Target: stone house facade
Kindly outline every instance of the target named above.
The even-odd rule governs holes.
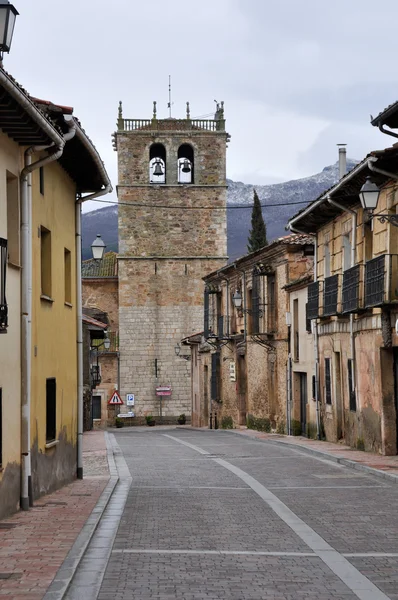
[[[119,242],[118,270],[119,275],[120,379],[121,395],[135,394],[135,415],[142,419],[147,413],[159,418],[161,409],[163,422],[174,421],[182,413],[191,414],[189,363],[176,355],[176,348],[182,338],[199,329],[203,319],[203,275],[223,266],[226,261],[226,145],[228,138],[225,128],[223,106],[218,106],[214,120],[195,120],[190,118],[188,104],[186,119],[157,119],[155,103],[153,118],[144,120],[124,119],[120,105],[115,144],[118,156]],[[156,387],[171,386],[172,393],[160,402],[156,394]]]
[[[327,440],[334,441],[343,440],[351,446],[390,455],[397,453],[398,409],[398,338],[395,327],[398,317],[398,230],[389,223],[389,218],[397,212],[398,147],[394,146],[385,150],[372,152],[334,186],[297,215],[289,223],[292,230],[313,234],[316,243],[314,282],[308,285],[308,307],[307,318],[312,320],[316,344],[315,354],[318,358],[315,370],[318,375],[316,385],[319,396],[322,426]],[[359,194],[368,176],[381,191],[375,216],[362,209]],[[385,214],[388,218],[378,219],[376,214]]]
[[[204,279],[205,283],[204,309],[205,313],[203,336],[189,336],[182,342],[192,347],[192,424],[197,426],[232,427],[248,424],[281,432],[287,430],[288,409],[286,387],[289,350],[286,314],[289,310],[289,295],[285,287],[290,283],[310,274],[313,266],[313,247],[311,237],[303,235],[292,235],[279,239],[267,246],[207,275]],[[241,298],[241,308],[235,307],[237,295]]]
[[[104,349],[104,334],[100,332],[96,337],[95,330],[91,332],[89,338],[90,343],[86,353],[90,358],[90,374],[91,420],[93,428],[103,428],[114,423],[115,411],[113,407],[109,408],[108,402],[114,391],[119,389],[119,314],[118,269],[117,256],[115,252],[107,252],[101,261],[90,259],[82,262],[82,300],[84,313],[106,324],[106,335],[110,340],[110,349]],[[97,379],[93,377],[93,371],[98,370]]]

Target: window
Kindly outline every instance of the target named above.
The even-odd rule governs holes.
[[[186,184],[190,184],[194,183],[194,154],[192,146],[188,144],[184,144],[179,147],[178,152],[178,183]]]
[[[56,438],[56,378],[48,378],[46,381],[46,442],[53,442]]]
[[[7,197],[7,227],[8,249],[8,261],[16,266],[20,266],[20,218],[19,203],[18,182],[18,178],[7,171],[6,193]]]
[[[343,271],[344,271],[348,270],[351,266],[351,251],[352,247],[351,245],[350,234],[344,234],[343,237]]]
[[[220,360],[220,356],[219,351],[211,355],[212,360],[211,365],[212,369],[211,376],[211,399],[216,401],[220,401],[219,392],[219,382]]]
[[[312,400],[315,401],[316,401],[316,376],[314,375],[312,375]]]
[[[331,264],[330,255],[330,249],[329,244],[325,244],[324,249],[324,276],[325,278],[330,276],[331,272],[331,267],[330,262]]]
[[[325,358],[325,403],[331,405],[332,401],[331,379],[331,359],[329,358]]]
[[[2,465],[3,461],[2,448],[3,450],[2,435],[2,390],[0,387],[0,468]]]
[[[159,184],[166,184],[166,151],[165,147],[161,144],[157,144],[151,145],[150,150],[149,175],[150,183]]]
[[[349,403],[350,411],[356,411],[357,407],[356,406],[356,397],[354,381],[355,381],[354,376],[354,363],[353,359],[348,359],[347,363],[348,379],[349,399]]]
[[[204,336],[206,340],[209,336],[209,292],[207,288],[206,288],[204,292]]]
[[[72,300],[71,283],[71,252],[65,248],[64,251],[64,277],[65,303],[71,304]]]
[[[101,396],[97,395],[93,395],[92,398],[92,418],[95,419],[101,419]]]
[[[40,167],[39,170],[39,186],[40,194],[44,195],[44,167]]]
[[[295,361],[299,361],[299,310],[298,299],[294,299],[293,302],[293,355]]]
[[[261,318],[263,314],[264,301],[263,296],[264,292],[263,287],[263,281],[264,279],[254,268],[252,276],[252,289],[249,298],[249,305],[251,309],[249,325],[249,331],[253,334],[262,333],[263,325]]]
[[[6,332],[8,324],[8,309],[6,299],[6,281],[7,259],[7,240],[0,237],[0,333]]]
[[[44,227],[40,227],[41,251],[41,295],[46,297],[51,298],[51,232]]]
[[[268,315],[268,331],[272,332],[276,330],[276,316],[277,318],[276,311],[276,288],[275,275],[267,275],[267,293]]]

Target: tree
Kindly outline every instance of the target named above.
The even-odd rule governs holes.
[[[257,250],[267,245],[268,245],[267,237],[266,232],[266,226],[262,214],[260,202],[256,191],[254,188],[254,200],[251,218],[251,229],[249,233],[248,243],[247,247],[249,253]]]

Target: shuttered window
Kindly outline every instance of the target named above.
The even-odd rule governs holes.
[[[7,258],[7,240],[0,237],[0,333],[5,333],[7,329],[8,325],[8,309],[6,299],[6,280]]]
[[[253,270],[252,283],[251,308],[251,331],[253,334],[260,333],[260,279],[258,274]]]
[[[209,292],[206,288],[204,294],[204,336],[206,340],[209,336]]]
[[[325,358],[325,400],[326,404],[331,404],[332,402],[331,378],[331,359],[329,358]]]

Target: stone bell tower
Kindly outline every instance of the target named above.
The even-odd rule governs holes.
[[[157,119],[155,102],[152,119],[124,119],[120,102],[117,129],[114,137],[118,158],[119,237],[119,264],[120,391],[124,400],[127,394],[135,394],[134,411],[137,417],[151,414],[158,418],[160,405],[156,387],[171,386],[171,395],[162,397],[162,414],[165,420],[191,413],[190,382],[191,364],[176,354],[176,347],[182,338],[203,330],[203,276],[223,266],[227,261],[226,216],[226,145],[229,138],[225,130],[223,102],[218,106],[213,120],[191,119],[188,102],[186,118]]]

